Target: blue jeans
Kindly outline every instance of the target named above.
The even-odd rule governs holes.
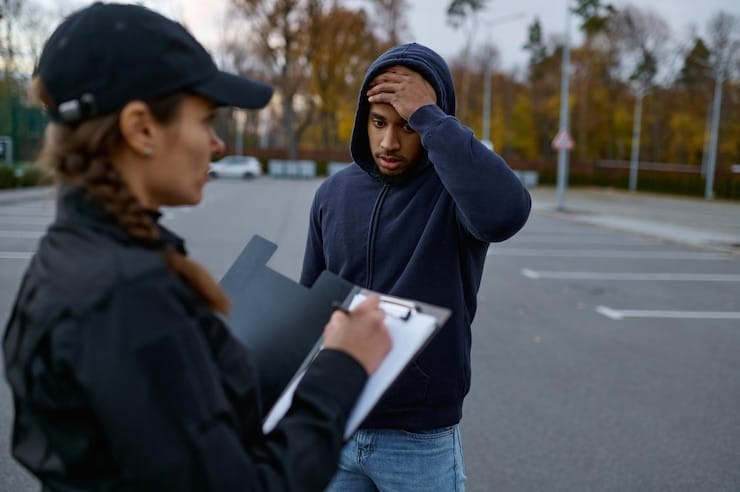
[[[464,480],[463,459],[459,425],[417,432],[385,429],[363,429],[356,432],[342,450],[339,468],[325,492],[387,492],[440,492],[464,492]]]

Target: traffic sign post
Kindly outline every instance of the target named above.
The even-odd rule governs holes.
[[[556,150],[572,150],[574,147],[574,142],[568,131],[564,129],[561,129],[554,138],[552,142],[552,148]]]

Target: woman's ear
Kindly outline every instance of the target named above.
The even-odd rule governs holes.
[[[124,141],[132,151],[144,157],[149,157],[153,155],[158,132],[159,128],[151,113],[148,106],[142,101],[132,101],[125,106],[121,111],[119,117],[119,127]]]

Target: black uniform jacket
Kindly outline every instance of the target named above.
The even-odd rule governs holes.
[[[6,375],[13,392],[15,411],[12,448],[14,456],[41,480],[45,490],[143,490],[176,491],[321,490],[331,478],[337,464],[346,419],[367,378],[365,372],[353,358],[342,352],[328,350],[319,355],[297,390],[291,411],[271,434],[262,436],[259,386],[247,352],[192,289],[168,269],[159,250],[137,244],[104,216],[102,209],[79,188],[61,186],[57,215],[24,276],[3,340]],[[182,241],[163,227],[161,240],[183,250]]]

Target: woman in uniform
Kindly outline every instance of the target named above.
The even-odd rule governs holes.
[[[32,94],[44,104],[50,117],[41,158],[58,176],[57,213],[26,272],[6,328],[3,345],[6,373],[13,393],[15,409],[12,449],[15,457],[51,491],[124,490],[190,491],[321,490],[329,482],[337,465],[346,419],[367,378],[378,366],[391,345],[377,298],[372,298],[348,315],[336,312],[325,329],[325,345],[299,385],[290,411],[271,434],[263,435],[259,386],[246,349],[232,337],[219,315],[228,312],[228,298],[204,268],[188,257],[182,240],[159,223],[161,206],[192,205],[200,202],[210,160],[225,148],[211,125],[217,105],[257,109],[267,104],[273,92],[269,86],[219,71],[204,48],[180,25],[142,6],[96,3],[67,17],[46,42],[33,77]]]

